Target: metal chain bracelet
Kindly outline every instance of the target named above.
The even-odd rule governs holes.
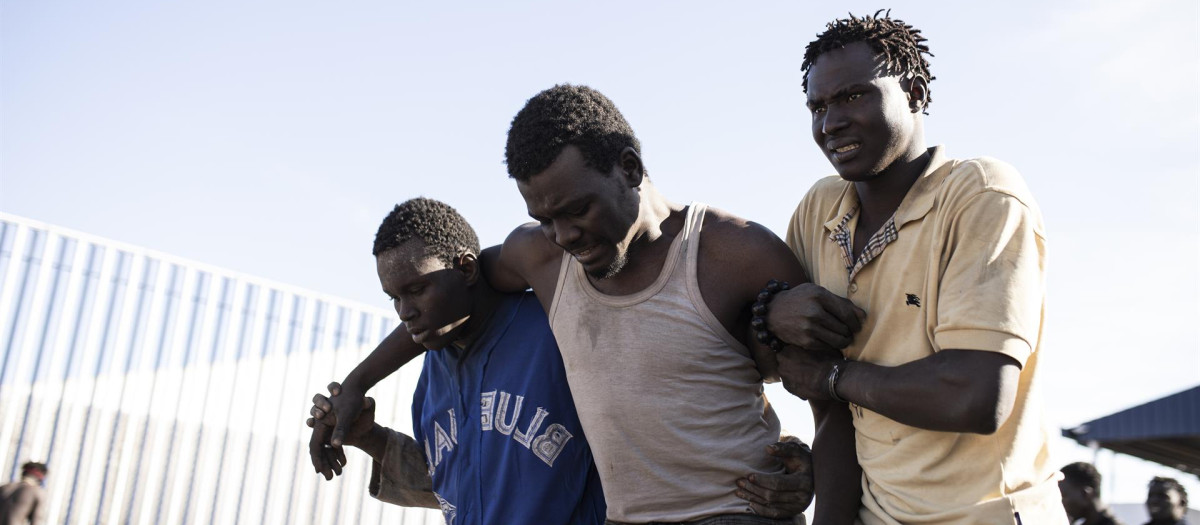
[[[847,401],[839,396],[836,391],[836,386],[844,369],[844,365],[848,362],[844,360],[838,363],[834,363],[827,378],[826,385],[826,392],[829,398],[836,402],[843,403],[848,403]]]

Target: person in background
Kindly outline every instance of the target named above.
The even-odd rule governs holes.
[[[1188,497],[1185,489],[1176,479],[1163,477],[1155,477],[1149,482],[1146,504],[1147,511],[1151,519],[1144,525],[1187,525],[1185,518],[1188,506]]]
[[[1072,525],[1125,525],[1113,516],[1101,498],[1101,483],[1102,477],[1092,464],[1084,462],[1077,462],[1065,466],[1060,470],[1065,478],[1059,482],[1063,505]]]
[[[46,492],[42,485],[48,472],[48,468],[44,463],[34,462],[27,462],[21,466],[21,476],[19,480],[0,486],[0,525],[23,525],[28,524],[39,525],[44,522],[46,511]]]

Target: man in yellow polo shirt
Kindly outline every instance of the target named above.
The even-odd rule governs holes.
[[[1049,457],[1050,427],[1044,422],[1036,378],[1043,332],[1045,237],[1040,210],[1017,171],[996,159],[953,160],[941,146],[927,148],[923,134],[923,115],[930,101],[928,51],[920,32],[898,19],[876,16],[836,20],[807,47],[803,66],[813,137],[839,174],[817,182],[798,205],[786,239],[814,282],[771,295],[759,337],[791,344],[779,353],[782,381],[789,391],[804,398],[845,402],[847,417],[831,419],[816,432],[852,436],[861,471],[861,496],[816,488],[817,522],[880,524],[1066,524],[1057,483],[1059,475]],[[816,285],[849,299],[866,313],[860,333],[829,333],[808,298]],[[839,475],[860,476],[854,465],[821,465],[818,449],[816,469],[837,469]],[[840,337],[853,341],[839,354],[826,344]]]

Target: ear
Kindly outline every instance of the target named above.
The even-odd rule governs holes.
[[[464,275],[467,285],[470,286],[476,284],[482,276],[480,265],[476,254],[470,252],[466,252],[458,256],[454,263],[454,269],[460,272]]]
[[[922,75],[915,75],[907,81],[906,91],[911,112],[916,113],[921,113],[925,111],[928,103],[928,81]]]
[[[621,175],[629,187],[635,188],[640,186],[645,176],[644,167],[639,155],[633,147],[625,147],[621,152],[618,161],[618,165]]]

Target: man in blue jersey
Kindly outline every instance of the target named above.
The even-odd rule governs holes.
[[[603,524],[606,508],[598,475],[566,381],[563,363],[541,306],[530,293],[502,294],[493,290],[481,276],[477,255],[481,250],[474,230],[452,207],[432,199],[418,198],[399,204],[382,222],[373,245],[380,282],[412,338],[429,350],[413,399],[413,438],[374,423],[374,400],[349,427],[343,442],[366,452],[374,459],[369,492],[380,500],[401,505],[440,508],[448,524]],[[328,397],[316,395],[309,426],[336,424]],[[346,461],[340,449],[327,448],[315,453],[333,454],[333,464],[340,468]],[[335,396],[341,387],[331,383],[330,392]]]

